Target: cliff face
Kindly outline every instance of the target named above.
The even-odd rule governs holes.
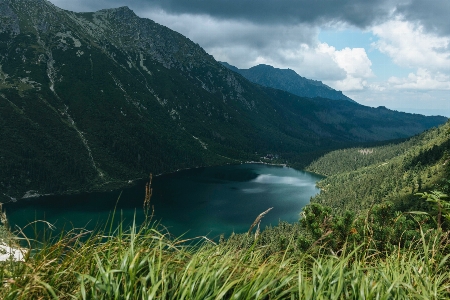
[[[446,118],[432,118],[367,108],[350,103],[337,106],[329,104],[327,100],[313,100],[258,86],[224,67],[197,45],[181,35],[150,20],[137,17],[132,11],[125,7],[89,13],[76,13],[60,9],[45,0],[0,0],[0,197],[15,198],[40,194],[100,189],[122,186],[130,180],[147,176],[151,172],[156,174],[183,168],[232,162],[256,158],[255,153],[276,153],[289,160],[300,162],[315,151],[338,147],[355,142],[404,137],[444,122]]]

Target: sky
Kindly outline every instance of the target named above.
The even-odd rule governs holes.
[[[127,6],[142,18],[148,18],[182,34],[201,46],[218,61],[224,61],[239,68],[248,68],[260,64],[267,64],[278,68],[291,69],[304,77],[321,81],[333,88],[339,90],[361,104],[374,107],[381,106],[400,111],[425,114],[450,116],[450,0],[235,0],[50,0],[53,4],[64,9],[79,12],[96,11],[101,9]]]

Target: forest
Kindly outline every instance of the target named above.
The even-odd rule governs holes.
[[[450,251],[450,217],[448,152],[450,122],[402,142],[368,148],[353,148],[331,152],[312,163],[307,169],[328,176],[317,184],[323,189],[303,210],[297,223],[283,222],[260,231],[258,224],[264,213],[257,217],[247,233],[233,235],[215,242],[205,237],[188,240],[173,236],[152,219],[152,211],[147,209],[148,219],[142,224],[134,224],[127,229],[124,225],[114,228],[108,224],[94,232],[81,229],[71,230],[52,238],[50,229],[45,239],[37,240],[8,231],[6,214],[2,218],[2,238],[15,248],[23,247],[24,261],[5,261],[0,264],[0,278],[4,284],[0,291],[1,299],[367,299],[446,299],[450,297],[449,263]],[[148,208],[151,201],[151,187],[142,203]]]
[[[414,193],[436,189],[446,192],[448,188],[447,175],[447,164],[449,144],[448,136],[450,128],[448,123],[440,127],[431,129],[404,142],[366,149],[362,148],[353,148],[334,151],[327,154],[306,167],[308,171],[319,173],[328,177],[317,184],[322,191],[312,202],[330,206],[337,212],[341,213],[347,210],[358,212],[366,210],[370,207],[381,202],[390,201],[401,211],[415,207],[419,207],[423,204],[417,201]]]

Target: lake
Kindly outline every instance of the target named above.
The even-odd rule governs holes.
[[[316,182],[323,178],[318,175],[285,167],[256,164],[244,164],[192,169],[153,177],[151,204],[154,208],[154,220],[159,220],[175,237],[185,233],[185,237],[206,236],[216,239],[221,233],[228,237],[232,232],[239,233],[246,232],[257,216],[268,208],[274,207],[263,219],[261,223],[262,228],[269,224],[276,225],[281,221],[296,222],[302,209],[319,190],[316,186]],[[36,220],[45,220],[55,225],[57,232],[63,229],[84,228],[92,229],[106,221],[116,206],[117,215],[128,225],[135,219],[138,224],[144,220],[143,203],[145,196],[145,181],[135,186],[118,191],[61,196],[48,196],[21,200],[4,206],[11,226],[24,226]],[[31,226],[25,231],[30,234]]]

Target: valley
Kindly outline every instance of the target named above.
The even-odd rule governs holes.
[[[445,122],[445,117],[428,117],[363,106],[349,101],[337,101],[299,97],[286,92],[256,85],[226,68],[192,41],[173,31],[150,20],[139,18],[127,7],[104,10],[92,13],[78,13],[62,10],[45,0],[1,0],[0,5],[1,84],[0,89],[0,196],[2,200],[19,199],[31,194],[65,194],[125,187],[130,180],[192,167],[219,165],[258,159],[257,153],[276,153],[284,163],[300,168],[327,151],[365,142],[404,138]]]
[[[450,122],[444,116],[427,116],[362,105],[320,81],[308,79],[289,69],[276,68],[260,62],[245,70],[217,60],[194,41],[150,19],[140,17],[127,6],[87,12],[64,10],[45,0],[0,0],[0,246],[3,260],[0,264],[0,299],[392,299],[450,299],[449,263],[450,243],[450,151]],[[364,48],[337,48],[320,42],[321,55],[316,56],[308,45],[300,44],[313,57],[324,58],[323,68],[344,87],[348,78],[359,84],[354,89],[378,89],[372,95],[399,84],[410,97],[412,86],[425,95],[430,82],[448,92],[447,75],[438,71],[435,79],[423,67],[403,80],[391,75],[384,86],[371,85],[372,67]],[[370,38],[371,46],[387,55],[380,40],[371,42],[376,33],[381,40],[382,28],[378,27]],[[319,27],[299,23],[318,44]],[[332,17],[327,26],[351,24]],[[435,50],[445,53],[447,39]],[[177,15],[182,20],[189,20],[190,13]],[[402,9],[390,7],[390,16]],[[420,24],[420,35],[428,29]],[[352,13],[352,5],[343,8]],[[361,9],[354,14],[361,18]]]

